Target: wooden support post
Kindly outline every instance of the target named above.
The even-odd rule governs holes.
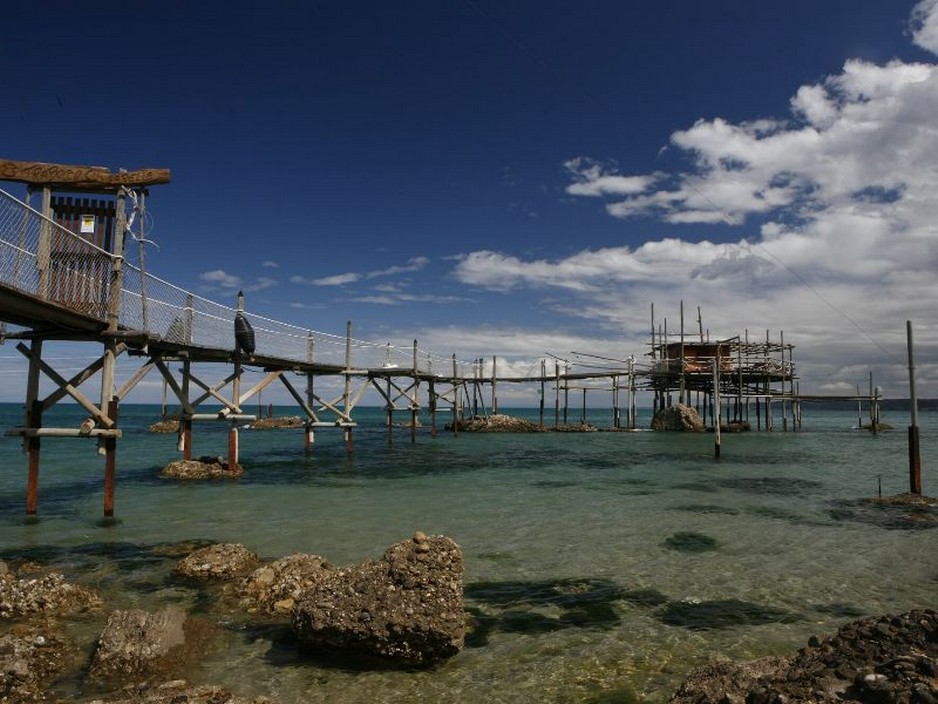
[[[435,389],[434,379],[431,377],[428,382],[429,386],[428,393],[428,399],[431,424],[431,437],[435,438],[437,435],[437,420],[436,416],[437,408],[437,399]]]
[[[304,430],[304,450],[307,455],[311,452],[315,442],[315,433],[313,424],[314,420],[310,418],[308,412]],[[308,409],[312,409],[315,401],[314,384],[314,375],[311,371],[306,374],[307,379],[306,394],[306,404]],[[312,332],[308,332],[307,337],[307,360],[311,365],[314,361],[315,345]]]
[[[540,389],[539,408],[539,426],[542,430],[544,427],[545,394],[546,376],[546,359],[541,359]]]
[[[350,454],[352,453],[354,448],[353,443],[352,429],[351,426],[344,426],[344,438],[347,452]]]
[[[393,414],[394,406],[391,394],[391,386],[392,386],[390,377],[386,377],[386,422],[388,445],[393,446]]]
[[[491,406],[493,415],[498,413],[498,403],[496,387],[497,381],[497,374],[496,370],[497,358],[493,354],[492,363],[492,374],[491,378],[492,388],[492,401]]]
[[[560,378],[559,361],[555,361],[555,392],[554,415],[554,430],[558,429],[559,425],[560,391]]]
[[[917,398],[915,384],[915,370],[913,356],[913,334],[911,321],[907,321],[907,337],[911,414],[911,421],[908,433],[910,493],[921,495],[923,490],[922,482]]]
[[[114,514],[114,504],[116,484],[116,459],[117,437],[110,437],[102,438],[105,460],[104,505],[103,513],[105,518],[112,518]],[[115,428],[119,410],[118,399],[115,395],[108,403],[108,416],[115,421]]]
[[[183,362],[182,383],[181,391],[185,401],[181,410],[180,429],[180,436],[179,440],[184,460],[192,460],[192,455],[193,438],[192,435],[192,415],[191,411],[187,411],[185,407],[188,403],[190,390],[190,380],[191,362],[187,359]]]
[[[418,418],[419,401],[418,400],[419,386],[418,365],[417,356],[418,348],[416,339],[413,340],[413,373],[414,377],[413,390],[413,395],[411,401],[411,442],[413,445],[416,441],[416,437]]]
[[[39,390],[42,348],[42,338],[35,338],[30,344],[29,364],[27,376],[27,382],[24,427],[29,428],[42,428],[42,419],[43,407],[41,402],[38,398]],[[41,442],[38,436],[24,437],[24,448],[27,453],[28,463],[27,490],[27,515],[32,516],[36,515],[38,502],[38,488],[40,465],[40,454]]]
[[[714,458],[719,461],[721,454],[721,422],[720,387],[720,350],[718,344],[714,363],[713,378],[713,394],[714,410],[712,414],[714,427]]]
[[[229,471],[235,471],[239,462],[239,436],[238,423],[237,419],[231,419],[228,438],[227,467]],[[237,352],[234,364],[234,377],[232,381],[232,404],[236,407],[240,407],[241,383],[242,366],[240,360],[240,352]]]
[[[459,389],[457,385],[457,364],[455,352],[452,356],[452,379],[453,401],[453,405],[452,409],[453,417],[452,427],[454,436],[458,436],[458,430],[459,418],[457,409],[459,401]]]

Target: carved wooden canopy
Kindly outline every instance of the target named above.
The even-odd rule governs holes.
[[[82,191],[115,191],[122,186],[131,187],[142,187],[170,183],[170,169],[147,169],[112,172],[107,167],[49,164],[51,163],[17,161],[0,158],[0,180],[23,182],[35,186],[47,186],[55,188]]]

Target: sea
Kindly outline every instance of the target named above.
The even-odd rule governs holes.
[[[938,523],[906,507],[881,506],[867,500],[909,490],[908,412],[886,412],[882,420],[894,428],[876,435],[858,428],[858,409],[804,407],[802,428],[723,435],[717,460],[713,434],[658,433],[647,430],[651,412],[639,408],[638,431],[455,435],[440,428],[434,438],[425,413],[412,441],[409,415],[389,431],[382,408],[358,408],[351,452],[338,429],[320,429],[308,454],[299,429],[240,431],[242,477],[218,482],[161,479],[160,468],[177,458],[176,436],[148,432],[161,406],[128,404],[121,406],[115,520],[103,520],[103,462],[92,439],[43,438],[37,518],[25,517],[26,463],[19,437],[0,437],[0,560],[37,562],[99,592],[108,604],[103,613],[67,626],[72,637],[90,652],[108,610],[179,605],[219,626],[211,646],[180,676],[200,684],[221,685],[244,697],[266,696],[275,702],[665,702],[691,669],[716,659],[745,659],[796,652],[812,635],[827,635],[854,618],[938,606]],[[240,542],[268,561],[295,553],[317,553],[338,566],[379,558],[388,546],[418,532],[448,536],[461,546],[464,560],[464,604],[471,627],[462,652],[429,670],[367,665],[300,653],[287,626],[259,624],[246,615],[219,617],[208,592],[173,579],[172,568],[186,548],[216,542]],[[938,411],[919,414],[924,493],[938,495]],[[195,425],[194,455],[225,455],[227,425],[208,422]],[[62,404],[46,414],[47,426],[77,427],[84,415],[80,407]],[[57,696],[78,699],[86,694],[77,675],[55,684]],[[5,429],[22,424],[21,405],[0,404],[0,423]],[[610,410],[589,409],[588,422],[599,429],[613,425]],[[502,409],[503,413],[537,419],[536,409]],[[273,407],[273,415],[294,415],[295,408]]]

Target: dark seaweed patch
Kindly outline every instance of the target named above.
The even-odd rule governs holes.
[[[717,549],[718,543],[715,539],[704,534],[690,531],[680,531],[667,538],[663,543],[664,547],[681,552],[692,553],[701,553]]]
[[[810,480],[788,477],[738,477],[736,478],[725,478],[714,481],[719,486],[753,494],[766,494],[786,496],[797,496],[809,493],[822,487],[822,483]]]
[[[711,483],[697,482],[688,482],[675,485],[674,488],[678,489],[708,493],[715,493],[719,491],[719,487]]]
[[[789,611],[738,600],[732,599],[698,602],[686,601],[672,602],[655,613],[656,617],[665,624],[684,627],[690,630],[706,630],[777,623],[789,623],[800,620],[800,616]]]
[[[630,590],[622,592],[622,599],[632,604],[638,606],[652,607],[661,605],[667,603],[668,599],[666,595],[655,589],[644,589]]]
[[[840,521],[855,521],[874,525],[882,528],[896,530],[919,530],[938,528],[938,507],[921,504],[901,504],[861,499],[833,501],[828,512],[833,519]]]
[[[627,598],[620,587],[611,581],[594,579],[565,579],[563,580],[484,582],[466,585],[464,592],[467,599],[487,605],[495,612],[472,606],[467,609],[472,618],[472,627],[466,641],[469,647],[478,647],[486,644],[491,633],[497,631],[517,633],[546,633],[566,628],[612,628],[620,622],[614,603]],[[544,612],[546,608],[560,609],[560,615]]]
[[[701,514],[711,514],[734,515],[738,515],[739,511],[733,508],[709,504],[688,504],[672,507],[672,510],[684,511]]]
[[[542,480],[538,481],[532,482],[532,486],[544,488],[567,488],[577,486],[577,482],[566,480]]]
[[[796,513],[773,507],[767,506],[757,506],[747,508],[746,512],[752,515],[783,520],[795,523],[802,522],[802,517]]]
[[[814,605],[813,610],[819,613],[851,618],[855,618],[863,616],[866,614],[863,610],[849,604],[834,602],[835,603]]]

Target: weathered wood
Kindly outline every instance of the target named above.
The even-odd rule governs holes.
[[[107,167],[93,166],[68,165],[0,159],[0,180],[15,181],[37,186],[66,187],[81,191],[115,191],[121,187],[142,187],[169,183],[171,179],[171,171],[165,168],[146,169],[112,172]]]
[[[102,438],[105,459],[104,500],[104,518],[111,518],[114,514],[114,504],[116,484],[116,458],[117,436],[112,435]],[[113,396],[107,407],[109,416],[116,422],[118,417],[119,409],[117,398]]]
[[[86,432],[79,428],[63,428],[43,427],[39,428],[21,427],[14,427],[5,431],[3,435],[10,436],[21,436],[27,438],[54,437],[69,438],[87,437],[94,438],[120,438],[122,435],[122,431],[118,429],[112,429],[94,428]]]

